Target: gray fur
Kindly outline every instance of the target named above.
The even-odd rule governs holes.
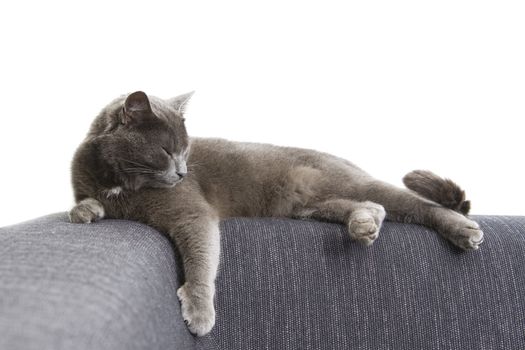
[[[449,179],[444,179],[429,171],[419,170],[415,170],[404,176],[403,181],[406,187],[416,192],[424,197],[437,202],[448,208],[452,209],[461,213],[467,215],[470,209],[470,201],[465,200],[465,193],[459,186]]]
[[[213,303],[215,279],[219,263],[219,221],[224,218],[238,216],[275,216],[297,218],[309,218],[341,223],[348,227],[350,237],[368,246],[377,239],[383,219],[422,224],[434,229],[451,242],[462,249],[477,249],[484,236],[476,223],[439,203],[440,197],[427,199],[412,191],[395,187],[375,179],[350,162],[332,155],[311,150],[283,147],[265,144],[233,142],[221,139],[188,138],[183,117],[184,108],[191,94],[164,100],[137,92],[117,99],[104,108],[94,122],[86,138],[76,152],[72,166],[72,180],[77,205],[69,212],[72,222],[89,222],[106,217],[141,221],[169,235],[180,252],[184,264],[185,282],[178,292],[183,315],[191,332],[200,336],[208,333],[214,325],[215,315]],[[184,169],[187,163],[187,174],[179,174]]]
[[[104,218],[105,214],[104,208],[100,202],[95,199],[91,198],[87,198],[78,202],[74,210],[70,211],[69,218],[72,223],[90,223]]]

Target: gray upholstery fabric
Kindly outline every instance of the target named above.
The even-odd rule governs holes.
[[[223,226],[223,262],[218,283],[218,323],[213,332],[222,349],[401,349],[525,349],[525,217],[476,217],[486,234],[484,243],[478,252],[460,252],[432,231],[417,225],[385,223],[378,240],[369,248],[350,241],[344,228],[334,224],[294,221],[282,219],[238,220],[225,222]]]
[[[156,231],[144,225],[122,221],[109,221],[88,225],[77,225],[68,223],[66,214],[57,214],[14,226],[0,229],[0,350],[116,349],[194,349],[194,341],[180,317],[180,310],[176,295],[181,275],[178,269],[170,242]]]
[[[222,223],[222,258],[217,284],[217,324],[210,335],[195,339],[187,331],[181,317],[176,291],[182,279],[176,256],[166,238],[144,225],[122,221],[107,220],[91,225],[71,225],[63,213],[0,229],[0,349],[299,349],[525,349],[525,217],[477,217],[486,234],[486,240],[479,252],[460,252],[433,232],[420,226],[385,223],[378,241],[369,249],[350,241],[344,228],[334,224],[283,219],[231,219]]]

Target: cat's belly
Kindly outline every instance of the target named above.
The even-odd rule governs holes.
[[[323,176],[322,171],[311,167],[303,166],[289,168],[283,176],[269,178],[265,181],[246,181],[240,180],[230,186],[226,187],[216,183],[207,186],[203,192],[207,200],[217,211],[221,218],[232,217],[260,217],[279,216],[286,217],[291,216],[296,208],[307,206],[310,201],[319,196]]]

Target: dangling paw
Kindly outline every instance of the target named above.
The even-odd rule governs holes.
[[[177,294],[181,304],[182,315],[187,325],[190,332],[198,336],[202,336],[210,332],[215,323],[215,312],[213,304],[213,292],[198,286],[193,286],[190,284],[186,283],[178,289]]]

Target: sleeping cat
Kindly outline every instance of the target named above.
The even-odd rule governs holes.
[[[383,219],[399,222],[422,224],[434,229],[455,245],[465,250],[477,249],[484,236],[477,223],[466,217],[470,205],[461,189],[455,184],[426,171],[415,171],[405,176],[404,183],[410,190],[398,188],[375,179],[349,161],[317,151],[264,144],[232,142],[220,139],[189,138],[186,132],[183,115],[191,93],[166,100],[147,95],[140,91],[116,99],[103,109],[94,121],[86,138],[75,153],[72,166],[72,180],[76,204],[69,213],[72,223],[89,223],[106,217],[136,220],[147,224],[167,234],[174,242],[182,257],[185,281],[178,291],[183,316],[191,332],[199,336],[208,333],[215,323],[215,312],[213,302],[215,290],[214,283],[219,263],[220,240],[219,235],[219,221],[227,217],[250,216],[272,216],[330,221],[346,225],[350,238],[368,246],[377,239]]]

